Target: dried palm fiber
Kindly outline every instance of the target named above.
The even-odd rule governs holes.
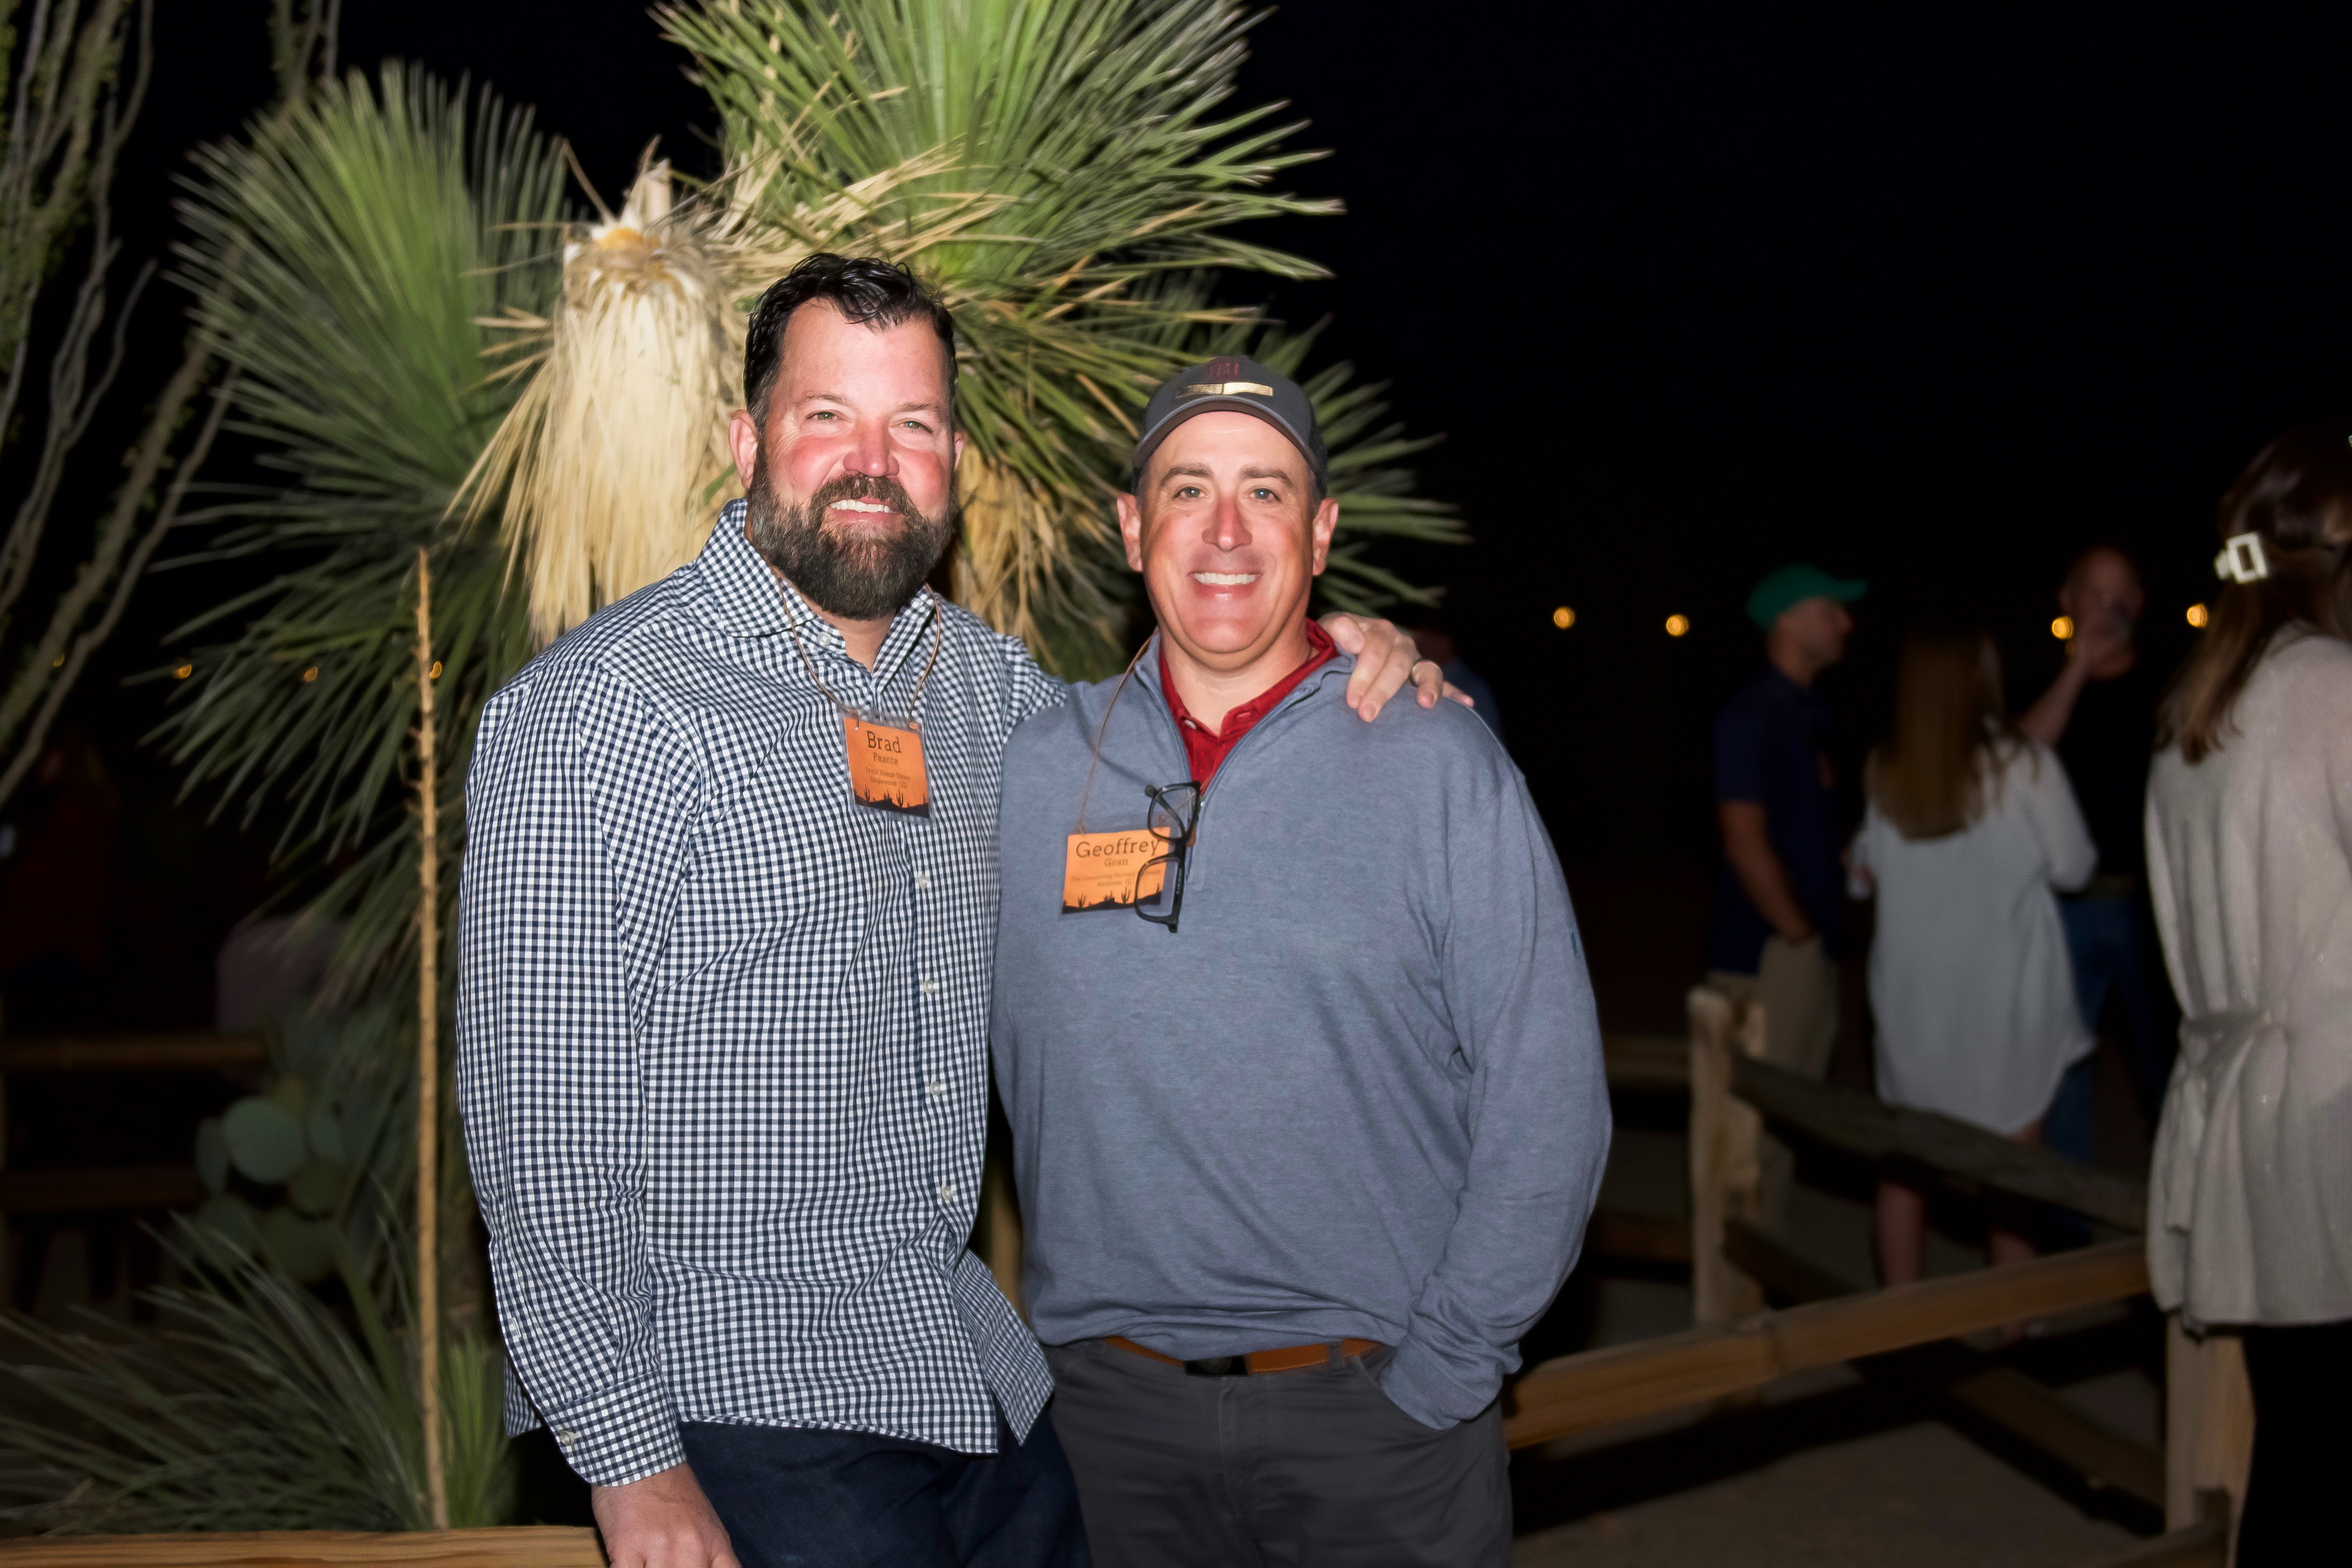
[[[1072,620],[1086,625],[1104,623],[1116,612],[1087,568],[1090,560],[1115,548],[1108,485],[1097,507],[1070,506],[1055,493],[1030,483],[972,447],[967,448],[955,475],[961,526],[951,564],[951,591],[956,601],[1001,632],[1017,637],[1034,648],[1051,653]]]
[[[902,180],[935,174],[949,160],[934,153],[844,189],[830,202],[794,209],[783,223],[749,216],[784,151],[747,160],[710,192],[677,201],[667,161],[646,163],[618,215],[566,232],[562,295],[548,319],[516,312],[487,323],[512,332],[502,376],[522,377],[525,385],[469,476],[462,496],[469,517],[500,500],[512,560],[524,572],[532,640],[543,645],[606,604],[661,578],[699,552],[719,506],[741,491],[726,442],[726,415],[739,405],[747,304],[785,270],[866,216],[877,195]],[[921,220],[897,224],[885,237],[913,251],[966,229],[1001,204],[959,195],[929,203]],[[861,225],[860,237],[871,245],[879,226]]]
[[[709,531],[711,504],[734,479],[721,418],[740,358],[740,317],[694,223],[677,220],[667,162],[642,170],[618,216],[572,228],[564,237],[562,289],[551,321],[517,316],[497,322],[539,336],[538,352],[509,370],[530,372],[523,389],[467,479],[475,501],[502,489],[510,547],[528,584],[529,618],[535,641],[549,641],[605,603],[651,583],[693,557]]]

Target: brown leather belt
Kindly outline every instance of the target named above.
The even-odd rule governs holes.
[[[1381,1342],[1351,1338],[1337,1342],[1337,1354],[1328,1342],[1250,1352],[1244,1355],[1182,1361],[1163,1354],[1122,1336],[1109,1336],[1106,1342],[1117,1348],[1153,1361],[1178,1367],[1194,1376],[1226,1376],[1265,1374],[1334,1365],[1348,1357],[1362,1357],[1383,1348]]]

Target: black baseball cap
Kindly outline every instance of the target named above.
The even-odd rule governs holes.
[[[1150,398],[1133,456],[1131,483],[1139,483],[1151,455],[1175,427],[1194,416],[1213,411],[1239,411],[1264,420],[1285,435],[1308,460],[1317,486],[1328,489],[1328,452],[1310,399],[1296,383],[1246,356],[1223,356],[1185,368],[1164,383]]]

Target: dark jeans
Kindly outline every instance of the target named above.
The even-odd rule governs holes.
[[[2253,1449],[2235,1562],[2240,1568],[2343,1563],[2352,1558],[2341,1510],[2347,1411],[2352,1411],[2352,1321],[2305,1326],[2249,1326],[2242,1338],[2256,1420]]]
[[[2158,985],[2165,984],[2142,899],[2123,893],[2059,900],[2079,1007],[2086,1026],[2095,1034],[2111,990],[2122,1003],[2127,1026],[2125,1045],[2136,1097],[2152,1128],[2161,1109],[2176,1047]],[[2043,1120],[2043,1144],[2087,1164],[2095,1154],[2094,1100],[2096,1058],[2095,1052],[2068,1069]]]
[[[1055,1411],[1077,1481],[1097,1561],[1112,1568],[1502,1568],[1510,1556],[1511,1509],[1499,1405],[1444,1431],[1426,1427],[1391,1404],[1375,1379],[1389,1352],[1345,1360],[1339,1366],[1234,1377],[1202,1377],[1095,1341],[1045,1349],[1056,1380]]]
[[[688,1461],[730,1535],[742,1568],[1088,1568],[1090,1563],[1072,1478],[1050,1420],[1041,1415],[1023,1445],[998,1418],[998,1454],[974,1457],[922,1443],[861,1433],[688,1422],[681,1428]]]

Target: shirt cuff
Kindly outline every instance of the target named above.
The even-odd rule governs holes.
[[[1475,1388],[1465,1384],[1435,1353],[1409,1339],[1400,1344],[1379,1379],[1382,1391],[1402,1411],[1424,1426],[1442,1431],[1480,1414],[1495,1399],[1501,1384],[1499,1371],[1493,1372]]]
[[[592,1486],[619,1486],[643,1479],[686,1462],[677,1415],[666,1393],[655,1384],[626,1384],[559,1410],[543,1408],[539,1411],[570,1467]]]

